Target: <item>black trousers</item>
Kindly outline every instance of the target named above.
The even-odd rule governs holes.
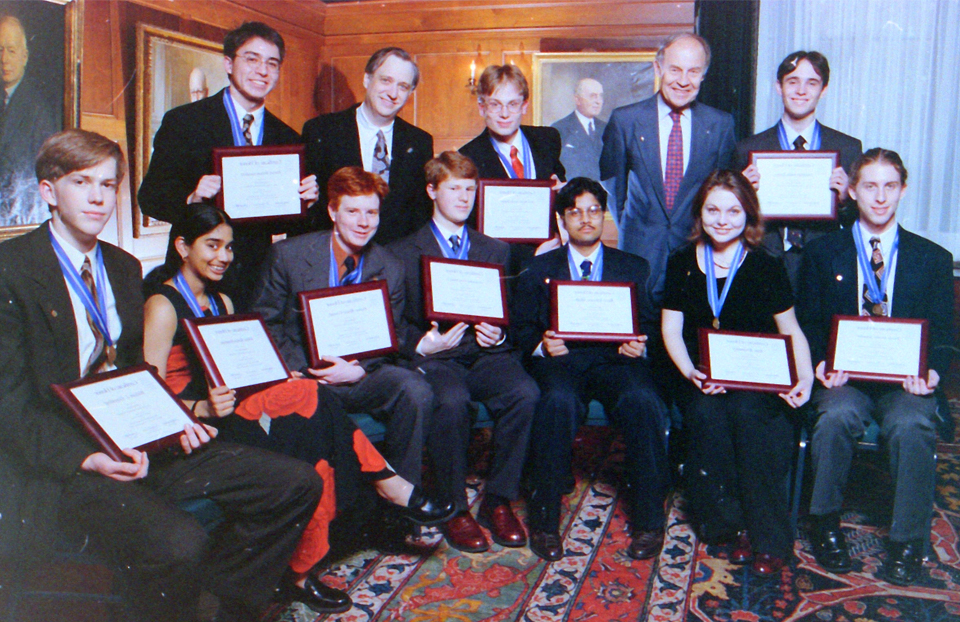
[[[433,389],[435,406],[428,433],[428,446],[434,471],[443,495],[455,503],[457,510],[467,510],[465,483],[467,472],[467,452],[471,435],[472,423],[469,408],[470,401],[483,402],[495,422],[493,434],[494,451],[490,470],[485,489],[487,493],[512,500],[519,496],[519,482],[526,454],[532,420],[539,393],[536,383],[528,376],[519,362],[508,352],[489,353],[475,352],[471,355],[453,358],[424,360],[418,366]]]
[[[688,430],[688,496],[695,514],[704,521],[723,521],[730,530],[747,529],[754,549],[758,552],[786,558],[792,553],[793,536],[789,528],[787,479],[793,455],[793,422],[789,415],[790,407],[776,394],[728,390],[726,394],[706,395],[688,382],[684,390],[683,424]]]
[[[195,620],[197,599],[202,586],[220,598],[222,609],[238,620],[256,620],[270,598],[322,494],[322,480],[308,463],[253,448],[216,441],[190,456],[161,453],[152,460],[147,478],[136,482],[121,482],[95,474],[79,473],[64,486],[60,516],[61,525],[88,537],[97,551],[123,572],[126,600],[136,620],[163,622]],[[175,505],[181,501],[208,497],[221,508],[227,522],[209,536],[193,516]]]
[[[578,427],[586,417],[589,401],[595,399],[601,403],[612,424],[622,433],[626,448],[626,477],[633,490],[628,507],[628,513],[634,530],[652,531],[662,529],[665,523],[665,501],[670,481],[665,440],[665,429],[668,413],[646,360],[629,358],[609,351],[592,348],[572,351],[561,357],[534,357],[530,366],[531,374],[540,386],[541,397],[536,409],[531,435],[530,468],[534,489],[530,505],[530,525],[535,530],[558,531],[564,476],[569,472],[574,438]]]

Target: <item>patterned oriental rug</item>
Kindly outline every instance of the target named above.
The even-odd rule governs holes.
[[[549,566],[526,549],[507,549],[494,544],[488,554],[466,555],[448,547],[436,529],[425,530],[418,543],[419,555],[383,555],[371,550],[360,551],[328,569],[324,581],[349,591],[355,604],[348,613],[319,617],[299,604],[275,613],[274,620],[285,622],[341,621],[346,622],[474,622],[632,621],[671,622],[792,622],[956,622],[960,617],[960,558],[957,545],[960,528],[960,456],[940,453],[936,512],[933,524],[933,547],[938,561],[925,563],[920,583],[907,590],[872,578],[884,559],[882,540],[888,523],[891,485],[879,460],[858,461],[851,478],[852,485],[843,522],[854,559],[853,573],[833,576],[816,568],[805,536],[795,542],[795,563],[775,578],[762,579],[728,561],[728,546],[709,546],[697,540],[686,515],[681,494],[671,498],[666,543],[658,560],[635,562],[625,555],[629,537],[615,482],[622,454],[610,449],[609,430],[594,428],[585,430],[575,459],[576,490],[565,498],[565,558]],[[471,503],[482,490],[482,477],[470,483]],[[522,502],[515,505],[522,515]]]

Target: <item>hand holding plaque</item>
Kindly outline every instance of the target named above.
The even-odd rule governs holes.
[[[299,219],[306,215],[306,204],[300,197],[301,180],[305,177],[304,155],[306,146],[302,145],[248,147],[223,147],[213,149],[214,172],[221,177],[221,191],[217,196],[218,206],[228,213],[235,222],[249,222]]]
[[[506,302],[506,287],[503,277],[503,266],[496,264],[421,256],[422,278],[426,319],[434,321],[477,323],[485,322],[492,325],[503,326],[508,325],[508,312]]]
[[[117,462],[124,462],[124,455],[121,448],[131,448],[146,452],[158,451],[177,444],[186,424],[199,423],[159,377],[155,369],[146,363],[131,368],[93,375],[70,383],[50,386],[54,392],[72,412],[86,432],[97,442],[102,452]]]

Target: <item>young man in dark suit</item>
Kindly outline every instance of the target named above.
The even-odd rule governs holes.
[[[667,258],[672,251],[687,243],[693,223],[691,205],[701,184],[714,169],[729,167],[735,146],[733,119],[731,115],[697,102],[696,97],[710,65],[710,49],[706,41],[697,35],[685,33],[669,37],[657,51],[654,68],[660,83],[659,92],[649,99],[615,109],[606,128],[600,164],[601,177],[605,182],[613,178],[615,198],[612,207],[619,229],[618,248],[645,258],[651,266],[653,299],[659,304],[663,291]]]
[[[321,496],[322,481],[308,464],[278,455],[214,441],[215,429],[202,425],[186,425],[179,447],[150,456],[135,449],[124,448],[128,461],[117,462],[102,452],[50,390],[51,385],[143,362],[143,313],[140,264],[132,255],[96,239],[114,213],[125,164],[119,146],[102,136],[81,130],[66,130],[46,140],[35,165],[42,198],[49,204],[52,218],[32,232],[0,245],[0,328],[5,336],[0,347],[0,417],[4,432],[0,455],[22,479],[21,538],[50,545],[65,531],[77,534],[124,574],[125,602],[136,619],[162,622],[195,620],[198,594],[204,587],[220,598],[220,619],[256,621],[263,612]],[[209,536],[192,516],[178,507],[178,503],[203,498],[215,501],[229,521],[216,536]]]
[[[839,196],[841,212],[838,220],[849,222],[856,218],[856,206],[847,195],[848,180],[847,171],[863,151],[860,140],[823,125],[816,118],[816,107],[828,89],[830,71],[827,59],[817,51],[797,51],[787,56],[778,67],[776,88],[783,101],[784,110],[781,120],[774,126],[737,144],[735,165],[757,188],[760,182],[759,171],[750,162],[750,151],[829,150],[840,152],[839,166],[831,173],[830,186]],[[792,284],[796,290],[803,246],[814,239],[838,228],[839,221],[819,222],[805,221],[768,224],[764,245],[773,255],[783,257]]]
[[[603,246],[600,240],[608,195],[598,181],[575,177],[557,195],[554,206],[569,236],[569,244],[534,258],[520,281],[511,311],[516,340],[542,393],[535,412],[529,459],[533,489],[528,501],[528,521],[532,551],[549,562],[563,558],[564,550],[559,531],[564,475],[569,473],[574,436],[592,398],[601,402],[609,419],[622,432],[626,448],[625,476],[632,489],[628,502],[628,514],[633,528],[627,554],[637,560],[656,556],[663,543],[665,519],[664,506],[669,481],[664,429],[668,411],[660,396],[650,366],[652,344],[659,339],[658,315],[648,293],[649,264],[642,258]],[[635,283],[637,290],[637,310],[641,334],[622,344],[567,343],[550,330],[550,279]]]
[[[390,249],[405,266],[407,303],[404,311],[407,324],[403,353],[434,389],[435,407],[427,440],[440,488],[454,502],[458,513],[442,527],[449,544],[459,550],[472,553],[486,551],[490,546],[469,509],[466,496],[467,453],[472,427],[470,401],[483,402],[496,422],[493,434],[494,452],[484,496],[478,514],[479,523],[490,529],[494,541],[509,548],[526,545],[525,531],[509,505],[519,494],[519,485],[534,407],[540,394],[535,383],[525,372],[506,341],[506,328],[482,322],[472,325],[462,322],[441,326],[424,318],[421,257],[442,257],[505,265],[510,251],[508,245],[465,226],[474,205],[478,173],[471,159],[450,150],[428,162],[426,167],[427,191],[434,202],[433,220],[415,233],[391,245]]]
[[[380,202],[388,191],[387,184],[377,175],[356,167],[346,167],[333,175],[327,183],[328,211],[334,226],[333,232],[313,232],[285,240],[273,246],[264,267],[252,310],[261,314],[289,368],[318,379],[342,400],[348,412],[362,412],[387,421],[386,456],[396,472],[415,485],[421,482],[423,442],[434,404],[432,390],[420,373],[392,364],[390,359],[382,357],[359,361],[324,355],[325,367],[311,368],[302,311],[298,296],[300,292],[380,280],[387,281],[393,315],[400,341],[404,335],[402,331],[405,295],[403,266],[373,240],[378,227]]]
[[[895,489],[893,512],[886,557],[880,577],[896,585],[909,585],[918,580],[934,502],[937,401],[933,394],[950,362],[953,343],[953,274],[951,253],[932,242],[905,230],[897,222],[897,207],[906,189],[907,172],[897,152],[876,148],[866,152],[850,169],[849,192],[858,205],[859,218],[851,228],[826,235],[812,242],[805,251],[801,270],[798,317],[810,345],[820,384],[810,399],[817,417],[812,437],[813,491],[810,505],[813,551],[819,566],[832,573],[850,572],[852,564],[839,522],[843,496],[856,443],[872,420],[877,422],[886,445]],[[928,320],[928,373],[925,377],[909,376],[900,384],[850,380],[846,371],[827,371],[825,362],[834,315],[868,315]]]
[[[586,177],[600,181],[599,162],[603,143],[602,139],[607,123],[598,116],[604,107],[603,85],[597,80],[590,78],[583,78],[577,84],[574,96],[575,109],[567,116],[556,122],[551,126],[560,132],[562,142],[561,161],[569,177]]]
[[[224,42],[224,66],[230,82],[228,87],[211,97],[173,109],[166,113],[154,139],[154,148],[149,167],[137,195],[141,211],[148,216],[169,222],[177,221],[193,203],[212,202],[221,191],[222,179],[213,173],[212,149],[218,147],[277,145],[291,145],[300,143],[299,135],[265,108],[265,99],[278,83],[285,50],[283,38],[275,29],[258,22],[248,22],[226,35]],[[240,310],[246,309],[262,262],[270,247],[272,235],[288,229],[258,223],[253,225],[236,225],[234,231],[235,261],[222,286]],[[304,201],[312,201],[318,197],[317,177],[310,175],[301,180],[300,195]]]
[[[364,102],[339,112],[322,115],[306,122],[303,128],[303,138],[307,148],[307,171],[316,174],[322,193],[311,211],[314,224],[324,230],[332,226],[327,214],[328,197],[324,193],[327,181],[334,172],[346,166],[360,166],[365,170],[379,174],[389,185],[390,192],[380,207],[380,224],[374,241],[383,245],[413,232],[430,218],[432,203],[426,194],[423,167],[433,156],[433,137],[397,116],[415,90],[420,78],[419,69],[411,56],[401,48],[389,47],[377,51],[368,60],[363,81],[365,92]]]

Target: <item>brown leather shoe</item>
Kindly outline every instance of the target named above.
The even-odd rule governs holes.
[[[535,530],[531,530],[530,537],[530,548],[540,558],[548,562],[552,562],[560,560],[564,555],[564,551],[561,538],[558,533]]]
[[[658,555],[662,547],[664,539],[664,531],[660,530],[654,531],[642,531],[636,530],[631,537],[631,542],[627,550],[627,554],[632,558],[638,560],[648,559]]]
[[[754,574],[763,577],[769,577],[779,573],[785,564],[785,559],[764,553],[758,553],[755,556],[751,569]]]
[[[513,512],[509,504],[501,504],[491,508],[482,503],[477,518],[479,524],[490,530],[494,542],[505,547],[521,547],[526,545],[527,541],[526,535],[522,525]]]
[[[475,553],[486,552],[489,548],[489,544],[477,522],[469,511],[464,511],[456,515],[440,527],[449,545],[457,550],[468,553]]]

